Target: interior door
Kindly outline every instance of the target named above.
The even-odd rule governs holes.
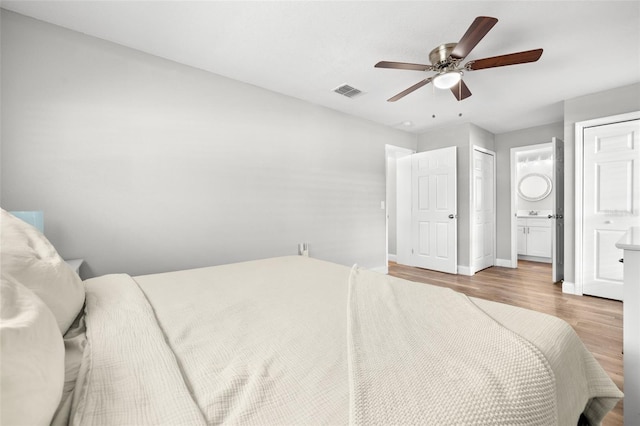
[[[494,265],[495,261],[495,193],[494,164],[495,158],[494,153],[473,149],[472,190],[472,234],[471,251],[472,273],[476,272]]]
[[[397,167],[398,199],[397,212],[398,222],[397,226],[398,234],[398,263],[451,273],[457,273],[457,186],[456,163],[456,146],[414,154],[398,160]],[[407,191],[407,185],[412,189]]]
[[[630,226],[640,226],[640,119],[624,122],[584,128],[583,170],[583,293],[612,299],[623,300],[623,265],[619,261],[623,256],[622,250],[616,248],[615,244]]]
[[[553,206],[553,224],[554,228],[552,250],[552,279],[554,283],[564,279],[564,144],[562,140],[553,137],[552,141],[553,159],[554,163],[553,174],[554,193]]]

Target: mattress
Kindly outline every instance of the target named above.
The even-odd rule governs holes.
[[[514,424],[576,424],[582,413],[595,425],[623,396],[567,323],[551,316],[506,305],[468,297],[448,289],[406,281],[355,267],[351,268],[306,257],[293,256],[143,276],[111,275],[86,280],[86,341],[75,387],[67,399],[68,413],[58,413],[57,421],[76,425],[125,424],[462,424]]]

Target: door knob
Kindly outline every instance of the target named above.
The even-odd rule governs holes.
[[[620,263],[624,263],[624,258],[622,258],[620,259],[619,260]]]
[[[449,216],[447,216],[451,219],[454,219],[455,217],[455,215],[453,214],[449,214]]]

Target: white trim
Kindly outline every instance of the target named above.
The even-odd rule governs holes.
[[[397,256],[396,254],[392,254],[388,253],[387,255],[388,261],[391,261],[396,262],[397,260]]]
[[[551,264],[553,263],[553,259],[549,257],[527,256],[529,255],[519,255],[519,260],[531,261],[535,262]]]
[[[493,201],[493,209],[494,213],[493,222],[493,240],[494,244],[493,251],[493,257],[492,266],[496,265],[497,247],[497,196],[496,192],[497,188],[496,169],[497,156],[495,152],[486,148],[476,145],[471,145],[469,177],[469,228],[470,241],[469,254],[469,261],[470,265],[468,269],[470,273],[465,275],[473,275],[480,270],[473,262],[474,250],[473,251],[475,234],[474,233],[473,207],[474,189],[474,170],[473,157],[474,151],[476,151],[493,156],[493,188],[494,192]]]
[[[497,258],[495,264],[496,262],[496,266],[503,267],[511,268],[515,268],[516,267],[512,266],[512,262],[511,259],[503,259]]]
[[[369,268],[369,270],[379,273],[384,274],[388,274],[388,266],[381,266],[379,267]]]
[[[571,282],[563,281],[562,286],[562,292],[567,294],[582,295],[582,293],[578,293],[576,290],[576,284]]]
[[[586,128],[627,121],[640,119],[640,110],[628,113],[577,122],[576,121],[574,129],[574,161],[574,241],[575,245],[574,250],[574,283],[569,283],[574,287],[567,286],[567,291],[565,291],[565,287],[566,281],[563,285],[563,292],[580,295],[583,295],[583,285],[584,281],[583,272],[583,172],[584,165],[583,160],[584,132]]]
[[[457,274],[462,275],[468,276],[472,276],[474,274],[472,273],[471,272],[471,268],[467,266],[458,265],[458,269]]]

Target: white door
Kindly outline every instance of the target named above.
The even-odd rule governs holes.
[[[640,225],[640,119],[624,122],[586,128],[584,129],[583,162],[583,293],[612,299],[623,300],[623,265],[619,261],[623,256],[622,250],[616,248],[615,244],[630,227]]]
[[[553,216],[552,223],[554,227],[552,250],[552,279],[554,283],[558,282],[564,279],[564,144],[562,140],[553,137],[552,141],[553,159],[554,168],[553,169]]]
[[[397,259],[398,263],[451,273],[457,273],[457,197],[456,170],[456,146],[419,153],[399,159],[397,163],[398,203],[397,209],[398,255]],[[407,192],[407,186],[412,189]]]
[[[495,262],[495,193],[494,164],[495,158],[492,152],[474,149],[473,153],[472,184],[472,212],[471,273],[493,266]]]

